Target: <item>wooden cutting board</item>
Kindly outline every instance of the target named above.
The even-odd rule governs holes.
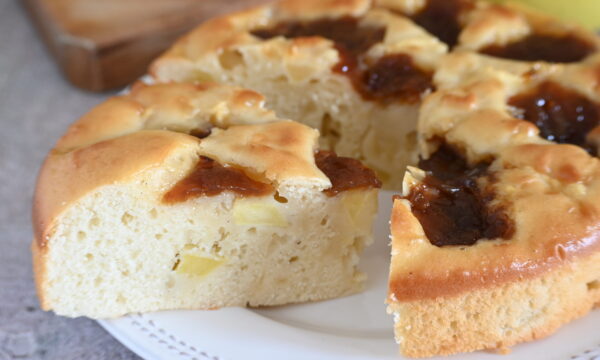
[[[268,0],[23,0],[24,3],[52,54],[68,80],[76,86],[90,91],[101,91],[123,87],[145,73],[147,65],[179,36],[203,21],[213,16],[265,3]]]

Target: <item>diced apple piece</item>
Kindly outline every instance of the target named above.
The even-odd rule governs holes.
[[[378,206],[377,190],[364,190],[353,190],[346,193],[341,200],[351,219],[356,226],[361,226],[365,221],[370,221]]]
[[[225,259],[219,259],[211,258],[200,256],[193,254],[181,254],[179,262],[175,270],[178,273],[190,275],[195,276],[205,276],[224,263],[225,263]]]
[[[242,198],[235,201],[233,209],[233,215],[235,223],[239,225],[260,225],[280,227],[285,227],[289,224],[286,219],[279,209],[280,205],[273,199],[262,199]]]

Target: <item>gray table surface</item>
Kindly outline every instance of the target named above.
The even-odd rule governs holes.
[[[135,359],[139,358],[115,340],[94,321],[87,319],[69,319],[40,311],[33,283],[29,247],[32,236],[30,221],[32,193],[38,169],[45,155],[68,125],[92,106],[106,98],[110,94],[92,94],[81,91],[71,86],[63,79],[22,8],[18,0],[0,0],[0,274],[0,359]]]

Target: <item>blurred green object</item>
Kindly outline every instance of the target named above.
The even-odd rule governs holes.
[[[490,0],[494,2],[509,2],[523,4],[543,11],[564,20],[576,22],[592,30],[600,30],[600,0]]]

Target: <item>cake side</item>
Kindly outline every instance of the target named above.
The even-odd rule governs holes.
[[[389,301],[388,312],[395,317],[395,336],[403,355],[413,357],[425,357],[437,355],[445,355],[487,349],[502,352],[508,352],[510,347],[518,343],[535,340],[551,335],[563,325],[585,315],[600,301],[599,266],[600,254],[596,252],[575,261],[567,261],[560,266],[537,277],[527,278],[476,289],[451,296],[397,302]]]

